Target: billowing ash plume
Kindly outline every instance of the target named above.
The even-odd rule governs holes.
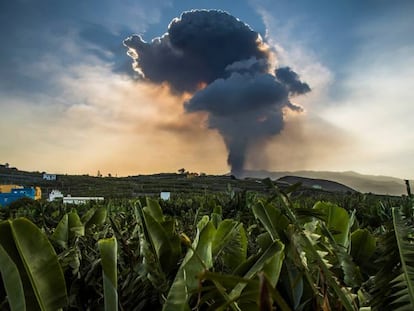
[[[301,82],[297,74],[288,67],[278,68],[274,73],[270,73],[270,51],[258,33],[242,22],[225,12],[213,10],[188,11],[170,23],[166,34],[147,43],[138,34],[125,39],[124,44],[129,49],[128,53],[134,60],[134,68],[146,79],[154,83],[168,83],[173,91],[179,93],[188,92],[194,95],[184,104],[187,112],[206,111],[209,115],[209,127],[218,130],[222,136],[229,152],[228,161],[234,175],[240,175],[243,171],[246,155],[252,145],[278,134],[284,127],[283,108],[287,107],[294,110],[302,109],[290,103],[289,96],[299,95],[311,91],[306,83]]]

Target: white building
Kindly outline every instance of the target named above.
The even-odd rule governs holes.
[[[43,173],[43,179],[46,180],[53,181],[57,179],[57,178],[56,174],[53,174]]]
[[[165,201],[169,200],[170,198],[170,192],[161,192],[160,194],[160,198]]]
[[[77,204],[77,205],[81,204],[85,204],[90,201],[103,201],[104,199],[104,197],[73,197],[69,195],[65,197],[63,197],[63,203],[66,204]]]
[[[63,199],[63,194],[58,190],[52,190],[50,194],[49,193],[49,197],[48,201],[52,202],[53,201],[56,199]]]
[[[64,197],[62,193],[58,190],[52,190],[50,194],[49,195],[49,199],[47,200],[51,202],[57,199],[61,199],[62,200],[64,204],[85,204],[90,201],[103,201],[105,197],[73,197],[70,195]]]

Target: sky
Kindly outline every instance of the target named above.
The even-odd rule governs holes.
[[[75,174],[107,174],[122,176],[176,171],[181,168],[191,171],[213,174],[238,173],[241,169],[278,171],[295,170],[352,171],[414,179],[414,114],[412,110],[414,78],[414,1],[367,0],[363,1],[220,0],[152,0],[92,1],[16,0],[0,2],[0,140],[0,161],[23,170]]]

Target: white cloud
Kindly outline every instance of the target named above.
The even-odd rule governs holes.
[[[225,163],[226,150],[219,135],[213,131],[205,130],[200,121],[201,115],[186,115],[182,106],[183,99],[172,96],[166,88],[155,87],[147,83],[137,83],[118,74],[114,74],[105,64],[96,59],[94,65],[79,65],[63,72],[57,81],[61,93],[55,96],[36,96],[32,98],[10,97],[4,103],[4,113],[0,117],[0,132],[7,133],[0,143],[2,160],[23,169],[35,169],[52,171],[60,173],[86,173],[95,174],[97,170],[122,175],[160,171],[174,171],[183,166],[194,171],[205,171],[213,173],[224,173],[227,169]]]
[[[321,116],[334,122],[338,126],[355,135],[364,144],[354,151],[362,155],[354,164],[364,171],[374,171],[392,175],[413,177],[414,165],[412,158],[414,151],[414,133],[413,129],[414,117],[412,110],[412,105],[414,78],[414,48],[410,53],[408,48],[406,51],[374,50],[368,49],[357,56],[351,64],[344,81],[343,95],[337,100],[336,105],[320,111]]]
[[[395,9],[382,16],[378,16],[363,20],[364,23],[355,25],[354,37],[359,40],[352,41],[354,53],[347,64],[342,64],[340,77],[335,77],[335,68],[327,68],[317,54],[309,48],[309,42],[296,39],[294,31],[299,26],[303,26],[300,19],[294,19],[285,25],[279,24],[270,10],[259,9],[268,30],[268,40],[275,48],[278,54],[280,63],[291,65],[312,88],[312,92],[298,101],[307,111],[308,117],[304,116],[292,123],[288,120],[285,132],[271,143],[269,152],[284,151],[273,164],[281,170],[285,164],[291,169],[304,168],[342,170],[355,170],[366,173],[413,177],[414,165],[412,158],[414,151],[414,140],[412,104],[412,87],[414,83],[414,40],[410,39],[413,25],[412,14]],[[286,162],[282,160],[287,152]],[[302,129],[293,128],[292,124]]]

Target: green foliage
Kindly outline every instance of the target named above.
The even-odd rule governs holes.
[[[104,293],[105,311],[117,311],[118,309],[117,276],[117,243],[116,239],[112,237],[107,239],[102,239],[98,241],[98,244],[101,256],[101,261],[103,273],[104,287]]]
[[[394,288],[398,288],[398,291],[393,295],[394,301],[391,305],[398,311],[399,310],[414,309],[414,230],[411,223],[407,222],[399,212],[395,209],[393,209],[393,219],[394,227],[401,263],[401,273],[397,278],[393,280],[391,284]]]
[[[234,271],[238,266],[246,260],[247,252],[247,237],[242,224],[236,221],[230,219],[226,219],[219,224],[212,243],[212,253],[215,262],[221,258],[223,270],[230,272]]]
[[[330,231],[336,242],[344,247],[347,247],[349,243],[349,238],[350,230],[352,223],[348,214],[346,210],[334,204],[327,202],[317,202],[313,208],[323,212],[323,219],[326,225],[328,230]]]
[[[377,245],[376,238],[366,229],[358,229],[351,233],[351,255],[354,260],[358,265],[362,267],[366,267],[370,265],[372,261],[372,258],[375,252],[376,248],[376,243]]]
[[[3,247],[4,246],[0,245],[0,273],[2,276],[3,281],[5,290],[5,294],[7,295],[9,304],[12,311],[26,310],[24,291],[23,286],[17,266],[15,263]]]
[[[142,222],[144,229],[148,236],[148,241],[151,245],[151,247],[155,252],[158,261],[163,272],[168,275],[174,270],[176,270],[177,264],[181,254],[180,240],[175,228],[175,224],[174,220],[164,216],[160,206],[157,201],[147,199],[147,205],[143,208],[142,213],[143,217]]]
[[[346,196],[321,194],[309,197],[296,186],[280,190],[269,179],[260,185],[268,192],[256,193],[238,190],[233,184],[220,194],[175,195],[171,201],[159,201],[155,199],[120,200],[76,207],[44,202],[17,206],[0,210],[0,260],[0,310],[40,310],[39,299],[48,303],[42,287],[54,292],[67,292],[67,298],[59,300],[60,293],[54,296],[65,310],[194,310],[363,310],[370,307],[374,310],[402,310],[412,308],[413,231],[412,201],[353,194]],[[49,270],[37,270],[31,265],[45,257],[54,259],[50,269],[59,270],[63,287],[53,285],[56,280],[49,277]],[[30,229],[16,230],[14,226],[25,227],[31,220]],[[391,207],[397,204],[402,207],[393,214]],[[26,230],[37,233],[27,237]]]
[[[97,208],[93,208],[87,211],[84,215],[81,220],[84,225],[85,229],[85,230],[89,230],[93,227],[97,227],[101,226],[105,223],[107,216],[107,208],[102,206],[102,207]]]
[[[64,215],[58,224],[53,233],[51,237],[58,245],[64,249],[66,249],[76,237],[84,236],[85,227],[82,223],[76,211],[74,210],[69,213]]]
[[[3,221],[0,225],[0,242],[2,249],[15,264],[13,268],[17,268],[19,272],[26,300],[26,309],[31,310],[57,310],[67,305],[67,297],[65,280],[55,252],[47,237],[32,223],[26,219],[22,218],[14,220]],[[21,292],[20,282],[17,282],[15,289],[7,289],[16,291],[11,297],[15,295],[21,296]],[[2,277],[10,277],[17,278],[15,273],[6,274]],[[8,278],[4,283],[7,285],[12,281]],[[12,299],[13,305],[16,299]],[[10,266],[10,260],[6,260],[8,261]]]
[[[198,281],[197,276],[205,270],[207,270],[212,267],[213,263],[212,258],[212,243],[215,232],[215,228],[207,216],[204,216],[197,225],[197,234],[192,244],[188,244],[189,249],[186,254],[168,293],[167,299],[162,309],[167,311],[184,310],[190,310],[188,303],[190,296],[198,287]]]

